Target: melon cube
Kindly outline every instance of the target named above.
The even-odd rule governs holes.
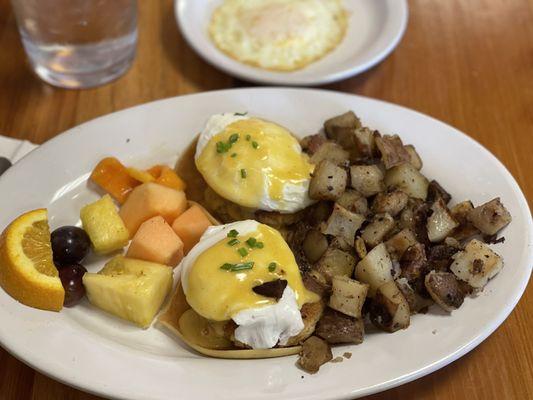
[[[160,216],[156,216],[142,223],[132,240],[126,256],[132,258],[168,265],[173,267],[177,265],[183,257],[183,243],[168,223]]]
[[[187,254],[198,241],[208,227],[212,224],[201,207],[197,205],[193,205],[177,218],[172,225],[172,228],[184,243],[184,253]]]
[[[126,201],[121,208],[120,215],[131,234],[135,234],[140,225],[147,220],[155,216],[160,215],[170,224],[187,209],[187,203],[184,191],[178,191],[152,182],[148,182],[137,187],[131,192]]]
[[[129,242],[129,232],[119,215],[116,207],[109,195],[105,195],[99,200],[83,207],[80,212],[80,216],[84,230],[87,232],[96,253],[105,254],[123,248]]]

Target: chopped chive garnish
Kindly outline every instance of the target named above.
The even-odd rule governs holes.
[[[256,141],[252,141],[252,146],[255,150],[256,149],[260,146],[259,145]]]
[[[264,243],[259,241],[255,244],[255,246],[256,248],[261,249],[264,247]]]
[[[233,246],[241,242],[238,239],[234,238],[232,239],[226,243],[230,246]]]
[[[235,112],[234,115],[237,116],[245,116],[249,113],[248,112],[238,113],[240,112]]]
[[[251,139],[251,135],[247,134],[245,138],[247,140],[245,141],[250,141]]]
[[[232,272],[245,270],[250,269],[252,269],[254,265],[254,262],[247,262],[245,263],[239,263],[235,264],[227,263],[223,264],[220,268],[221,269]]]
[[[248,246],[252,248],[256,246],[257,240],[255,238],[251,237],[250,238],[246,240],[246,242],[248,245]]]
[[[240,171],[241,175],[241,178],[245,179],[247,177],[247,173],[245,169],[241,169]]]
[[[237,250],[239,254],[243,257],[247,256],[248,254],[248,252],[246,248],[242,247]]]
[[[237,155],[237,153],[232,153],[231,156],[233,158],[235,158]]]
[[[277,265],[275,262],[271,262],[268,267],[269,272],[272,272],[276,269]]]
[[[235,133],[231,135],[230,135],[229,139],[229,143],[232,144],[238,141],[239,138],[239,134]]]
[[[231,270],[232,272],[237,271],[252,269],[254,265],[254,262],[248,262],[244,263],[241,263],[235,264],[233,268]]]
[[[216,149],[217,153],[224,153],[228,151],[231,146],[231,144],[230,144],[220,141],[216,143]]]
[[[237,230],[233,229],[229,231],[227,235],[228,238],[234,238],[238,236],[239,232]]]

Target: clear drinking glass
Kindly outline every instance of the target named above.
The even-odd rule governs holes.
[[[16,16],[23,45],[35,72],[41,78],[52,85],[69,88],[86,88],[104,84],[122,75],[131,65],[135,55],[137,36],[137,7],[136,0],[11,0]]]

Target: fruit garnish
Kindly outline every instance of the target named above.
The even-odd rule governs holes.
[[[128,172],[125,166],[117,159],[112,157],[108,157],[101,160],[94,169],[90,177],[91,180],[112,196],[120,203],[122,204],[134,187],[138,186],[141,182],[133,178]]]
[[[53,263],[49,229],[46,209],[38,209],[24,214],[15,219],[4,231],[0,237],[0,284],[6,292],[18,301],[31,307],[47,310],[58,311],[62,308],[65,294],[58,272]]]
[[[74,226],[63,226],[53,231],[51,235],[51,240],[54,263],[58,266],[61,266],[80,263],[89,252],[91,245],[90,239],[87,233],[81,228]]]

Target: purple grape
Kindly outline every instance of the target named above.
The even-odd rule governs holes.
[[[73,265],[63,266],[59,271],[59,276],[65,291],[64,307],[71,307],[77,304],[85,295],[85,289],[83,285],[82,278],[87,271],[86,268],[78,264],[71,264]]]
[[[60,268],[67,265],[80,263],[89,252],[91,244],[90,240],[87,234],[83,229],[73,226],[65,226],[59,228],[52,232],[51,236],[51,240],[54,263]]]

